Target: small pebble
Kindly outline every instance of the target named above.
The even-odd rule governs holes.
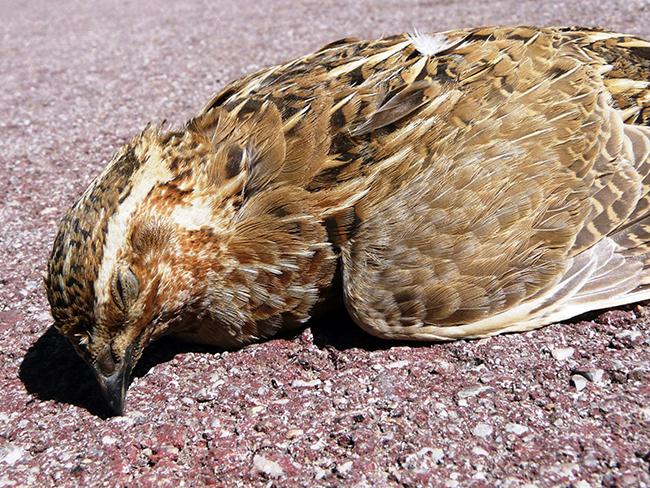
[[[621,343],[627,347],[633,347],[639,345],[643,342],[643,334],[639,330],[633,329],[628,329],[630,330],[625,330],[616,334],[615,337]]]
[[[437,463],[443,462],[442,461],[445,456],[445,454],[443,450],[439,448],[435,448],[430,450],[431,458]]]
[[[616,334],[615,337],[618,339],[628,339],[632,341],[634,341],[640,337],[642,336],[641,332],[635,329],[629,329]]]
[[[350,472],[353,464],[352,461],[348,461],[344,463],[341,463],[343,464],[337,466],[337,472],[341,474],[346,474]]]
[[[390,363],[386,364],[385,368],[390,369],[399,369],[403,368],[409,364],[409,362],[405,360],[399,360],[401,361],[397,361]]]
[[[484,449],[480,447],[475,447],[472,449],[472,453],[478,456],[487,456],[489,453]]]
[[[605,372],[601,369],[590,369],[588,370],[576,370],[574,374],[582,376],[588,380],[593,383],[601,383]]]
[[[565,360],[573,356],[574,352],[574,348],[569,347],[567,348],[555,348],[551,350],[551,354],[556,360],[561,361]]]
[[[102,444],[107,445],[112,445],[117,443],[118,441],[119,440],[115,438],[110,436],[103,436],[101,440]]]
[[[292,387],[297,388],[306,388],[319,386],[322,382],[319,378],[314,380],[309,381],[299,380],[294,380],[291,384]]]
[[[586,386],[587,384],[587,380],[584,376],[577,374],[573,375],[572,374],[571,381],[572,383],[575,387],[578,392],[582,391]]]
[[[270,477],[276,478],[282,476],[284,472],[280,465],[276,462],[268,459],[260,455],[255,455],[253,459],[253,463],[254,469],[258,472],[262,473]]]
[[[520,424],[514,423],[508,423],[505,428],[506,432],[512,433],[516,435],[521,435],[528,431],[528,427],[525,426]]]
[[[493,388],[486,386],[475,386],[460,391],[457,396],[462,399],[472,397],[479,395],[483,392]]]
[[[471,433],[475,436],[483,438],[487,437],[492,434],[493,430],[492,426],[488,424],[484,423],[478,423],[473,429],[472,427]]]
[[[302,436],[304,432],[302,429],[292,429],[288,431],[287,430],[286,437],[290,439],[291,439]]]
[[[0,461],[5,463],[11,466],[14,465],[17,461],[21,459],[24,453],[23,449],[19,447],[13,447],[9,448],[5,455],[0,459]]]
[[[315,473],[314,476],[316,480],[320,480],[327,476],[330,472],[331,471],[323,469],[320,467],[315,465],[314,469]]]
[[[46,207],[40,211],[40,215],[44,215],[44,216],[53,214],[58,212],[58,209],[55,207]]]

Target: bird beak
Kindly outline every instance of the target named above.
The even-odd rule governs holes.
[[[106,400],[112,412],[116,415],[123,415],[126,394],[133,366],[133,352],[134,348],[132,344],[127,349],[123,360],[117,364],[113,363],[111,368],[99,367],[95,366],[95,372],[99,385]]]

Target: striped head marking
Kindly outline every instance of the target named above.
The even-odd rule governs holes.
[[[297,256],[268,251],[268,241],[273,238],[300,248],[295,255],[315,252],[303,249],[296,231],[302,229],[283,213],[289,197],[277,189],[269,175],[282,175],[281,164],[285,158],[285,145],[279,111],[268,103],[252,116],[236,119],[224,111],[189,125],[187,130],[163,133],[149,128],[119,152],[65,215],[54,243],[46,285],[55,325],[92,367],[115,412],[121,412],[129,372],[148,343],[166,332],[182,333],[199,322],[219,325],[214,340],[238,343],[241,330],[246,329],[249,338],[257,334],[252,310],[263,309],[262,303],[269,294],[256,283],[259,276],[274,277],[295,272]],[[303,200],[294,213],[304,214]],[[284,301],[276,299],[273,306],[285,306]]]
[[[46,284],[48,297],[57,329],[70,340],[79,353],[93,368],[114,411],[121,412],[123,399],[129,373],[147,342],[162,332],[161,325],[164,313],[179,307],[184,297],[182,290],[162,294],[161,290],[173,284],[183,286],[183,276],[172,276],[171,269],[179,254],[179,226],[172,217],[175,209],[187,203],[184,199],[192,192],[183,189],[176,172],[171,167],[165,145],[159,132],[148,128],[137,138],[122,148],[66,214],[61,222],[49,262]]]

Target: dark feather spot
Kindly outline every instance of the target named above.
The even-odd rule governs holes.
[[[330,124],[332,129],[336,131],[345,125],[345,117],[342,111],[342,108],[341,108],[337,110],[332,114]]]
[[[554,66],[549,72],[549,78],[555,79],[560,77],[565,74],[566,74],[567,70],[558,66]]]
[[[473,41],[487,41],[493,38],[493,34],[488,34],[472,33],[465,39],[470,42]]]
[[[284,206],[279,206],[273,210],[273,214],[279,218],[281,218],[287,216],[289,213],[285,208]]]
[[[234,177],[241,172],[241,165],[243,153],[242,148],[237,145],[233,145],[228,149],[227,159],[225,168],[226,172],[226,177],[229,179]]]
[[[128,187],[127,189],[120,194],[119,200],[118,200],[120,204],[123,203],[126,198],[130,195],[131,187]]]
[[[349,207],[333,216],[326,218],[324,222],[329,241],[337,246],[343,245],[358,228],[361,222],[354,207]]]
[[[525,36],[518,34],[510,34],[508,37],[508,39],[512,40],[516,40],[526,42],[530,40],[532,38],[529,36]]]
[[[245,103],[238,113],[238,117],[241,118],[252,113],[257,112],[260,110],[263,104],[263,101],[253,98],[249,98]]]
[[[235,93],[235,89],[231,88],[219,94],[206,109],[206,113],[207,111],[216,107],[220,105],[231,96]]]
[[[650,47],[631,47],[630,50],[633,54],[642,58],[650,60]]]
[[[72,276],[68,276],[65,281],[66,287],[77,287],[81,289],[82,285],[76,278]]]
[[[343,132],[338,132],[332,139],[329,153],[330,152],[332,154],[345,153],[350,151],[355,145],[351,138],[348,134]]]
[[[448,64],[439,64],[437,68],[436,75],[435,75],[437,80],[443,83],[448,82],[452,83],[455,82],[455,76],[451,75],[448,69]]]
[[[362,84],[365,80],[365,77],[363,76],[362,67],[360,66],[353,70],[348,74],[350,86],[351,85],[353,86]]]
[[[405,58],[405,61],[410,61],[414,59],[422,57],[421,56],[421,54],[416,49],[412,49],[411,53]]]

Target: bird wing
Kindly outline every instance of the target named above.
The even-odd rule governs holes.
[[[513,330],[526,330],[595,309],[650,297],[645,285],[650,275],[646,269],[650,224],[647,220],[647,195],[649,128],[639,125],[625,125],[625,121],[645,122],[650,68],[641,72],[648,46],[644,41],[593,31],[545,31],[523,28],[512,31],[475,31],[454,49],[444,71],[451,76],[431,98],[414,98],[408,93],[390,109],[403,116],[396,122],[381,108],[356,130],[357,136],[371,135],[368,143],[377,147],[367,195],[355,205],[353,218],[346,214],[347,238],[342,247],[344,289],[347,307],[358,324],[371,333],[385,337],[428,340],[483,336]],[[604,39],[619,47],[635,67],[636,83],[611,80],[612,66],[599,44]],[[613,88],[626,84],[635,90],[617,100]],[[432,76],[431,85],[441,82],[439,76]]]

